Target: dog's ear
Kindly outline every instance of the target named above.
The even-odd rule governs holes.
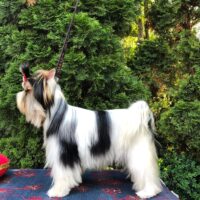
[[[48,70],[47,79],[50,79],[55,78],[56,70],[54,69],[51,69],[49,72]]]

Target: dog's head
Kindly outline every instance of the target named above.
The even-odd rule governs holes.
[[[55,74],[55,69],[49,70],[50,71],[45,70],[41,70],[35,71],[37,72],[32,75],[30,74],[28,66],[22,66],[21,71],[23,75],[23,79],[22,86],[24,90],[18,93],[17,94],[17,106],[21,113],[25,115],[26,117],[26,121],[31,123],[37,127],[41,127],[46,117],[46,114],[54,102],[54,94],[56,85]]]

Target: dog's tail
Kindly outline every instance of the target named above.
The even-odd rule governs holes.
[[[153,114],[148,105],[145,101],[138,101],[134,103],[128,108],[128,114],[127,119],[124,119],[124,132],[120,137],[121,142],[125,149],[128,148],[133,145],[133,141],[134,143],[136,142],[137,144],[137,141],[142,139],[152,141],[154,140],[155,127]],[[123,142],[126,141],[126,143]]]
[[[134,103],[129,107],[129,108],[131,116],[131,123],[134,130],[133,131],[136,135],[136,133],[141,134],[151,134],[152,136],[156,133],[154,119],[153,114],[148,105],[145,101],[138,101]]]

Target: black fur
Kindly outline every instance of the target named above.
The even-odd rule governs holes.
[[[60,99],[57,110],[56,111],[54,114],[53,118],[51,122],[47,131],[47,137],[52,136],[50,135],[58,134],[59,132],[60,126],[64,117],[66,112],[67,112],[68,107],[66,103],[63,99]]]
[[[77,144],[74,142],[73,141],[69,142],[65,140],[60,140],[61,150],[60,158],[62,163],[63,163],[64,166],[71,166],[69,167],[73,168],[75,163],[80,163],[80,160],[78,150]]]
[[[33,86],[34,90],[33,89],[34,95],[34,96],[39,103],[43,106],[43,108],[45,107],[43,93],[44,89],[43,87],[43,83],[44,79],[42,77],[40,80],[36,81],[35,82]]]
[[[108,113],[106,112],[108,111],[96,111],[96,121],[97,125],[98,139],[97,143],[92,146],[91,149],[91,153],[96,156],[99,155],[104,154],[109,150],[111,145],[110,134],[110,118]]]
[[[34,96],[39,103],[41,104],[44,109],[45,110],[49,110],[52,105],[53,105],[54,101],[53,97],[50,101],[46,102],[44,102],[44,98],[43,94],[44,90],[44,86],[43,88],[44,81],[47,81],[43,78],[42,78],[38,80],[30,79],[29,81],[31,84],[31,80],[32,80],[34,91]],[[46,85],[46,82],[45,83]]]
[[[77,124],[76,117],[76,113],[73,109],[72,114],[71,121],[67,124],[66,125],[66,130],[64,127],[61,131],[65,132],[60,134],[60,138],[61,152],[60,156],[61,162],[65,165],[63,166],[68,166],[73,167],[75,163],[79,163],[80,161],[77,144],[76,143],[75,135]],[[64,139],[63,137],[64,135]]]

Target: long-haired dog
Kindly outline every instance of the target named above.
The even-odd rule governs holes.
[[[68,194],[72,188],[78,185],[82,180],[81,176],[84,169],[99,168],[116,163],[124,166],[130,176],[133,183],[133,189],[137,190],[137,195],[142,198],[149,198],[161,192],[162,188],[159,177],[159,170],[157,162],[157,156],[154,141],[154,120],[153,115],[146,102],[142,101],[135,102],[128,109],[121,109],[101,111],[94,111],[72,106],[67,103],[55,77],[55,70],[39,70],[34,75],[30,75],[28,69],[23,71],[24,75],[22,86],[25,89],[17,94],[17,105],[20,112],[24,114],[27,121],[38,127],[43,127],[44,133],[44,144],[46,152],[46,166],[51,168],[51,175],[53,179],[53,183],[52,187],[48,192],[49,197],[62,197]]]

